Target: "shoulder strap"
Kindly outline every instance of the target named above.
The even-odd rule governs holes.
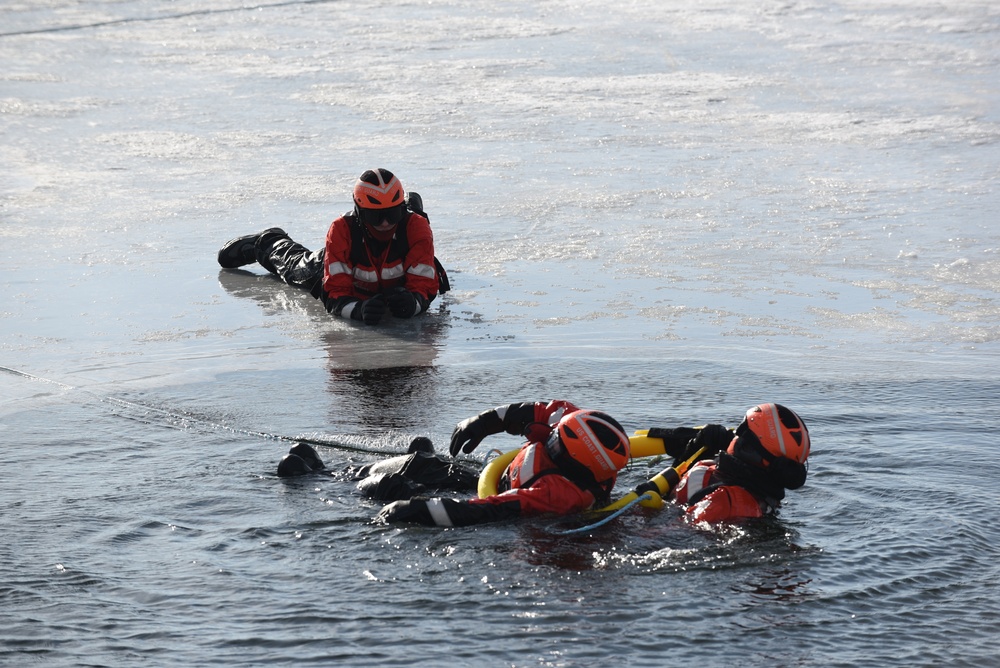
[[[349,256],[352,264],[357,265],[362,264],[366,261],[365,252],[364,234],[361,223],[353,212],[344,216],[348,223],[351,235],[351,246]]]
[[[407,193],[406,198],[406,207],[409,212],[418,214],[422,216],[429,222],[429,214],[424,210],[422,199],[418,193],[412,191]],[[434,262],[436,271],[438,278],[438,294],[443,294],[447,292],[452,288],[447,273],[438,258],[434,256]]]
[[[448,292],[451,288],[450,281],[446,272],[443,266],[436,256],[434,258],[434,262],[439,282],[438,293],[441,294]]]

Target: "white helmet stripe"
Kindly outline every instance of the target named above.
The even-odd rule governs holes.
[[[770,420],[770,424],[774,426],[775,439],[778,444],[782,456],[789,457],[781,422],[777,412],[776,405],[773,403],[763,404],[764,411],[766,411]]]
[[[605,470],[612,472],[617,471],[617,467],[598,437],[586,422],[583,423],[586,430],[586,438],[592,445],[591,450],[599,455],[604,464]],[[587,421],[598,421],[607,426],[614,431],[618,431],[612,424],[594,417],[590,417]]]

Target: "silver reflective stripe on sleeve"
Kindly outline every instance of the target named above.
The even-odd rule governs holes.
[[[437,498],[433,498],[426,501],[429,513],[436,525],[440,526],[449,527],[453,526],[451,519],[441,499]]]
[[[354,309],[360,305],[361,301],[355,301],[343,307],[340,314],[344,318],[350,319]]]
[[[434,267],[426,264],[418,264],[411,267],[407,270],[407,273],[426,278],[434,279],[436,273]]]
[[[378,274],[374,271],[355,267],[353,274],[356,279],[363,282],[372,283],[378,283]]]
[[[346,263],[340,262],[332,262],[327,265],[327,270],[329,275],[332,276],[340,274],[350,274],[350,269]]]
[[[383,268],[382,273],[382,280],[393,280],[402,277],[404,273],[403,265],[398,264],[390,267]]]

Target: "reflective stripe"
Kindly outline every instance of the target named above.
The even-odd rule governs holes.
[[[550,415],[548,419],[548,423],[553,426],[557,425],[558,423],[566,413],[567,413],[577,409],[574,408],[568,411],[566,407],[560,407]]]
[[[370,283],[378,283],[378,275],[374,270],[355,267],[354,272],[354,278],[359,281]]]
[[[382,280],[393,280],[403,276],[404,272],[402,264],[398,264],[390,267],[383,268],[382,273]]]
[[[327,265],[327,270],[329,275],[332,276],[340,274],[347,274],[349,275],[351,271],[349,266],[345,263],[341,262],[332,262]]]
[[[437,498],[433,498],[426,501],[428,511],[435,524],[439,526],[449,527],[453,526],[451,519],[443,503],[442,499]]]
[[[772,435],[777,442],[782,455],[788,457],[784,436],[779,416],[778,416],[775,404],[769,403],[762,406],[768,417],[768,423],[773,429]]]
[[[341,311],[340,315],[344,318],[350,319],[354,309],[360,305],[361,301],[354,301],[345,306]]]
[[[676,487],[673,493],[676,501],[682,505],[686,505],[689,498],[705,487],[709,481],[709,477],[714,470],[714,464],[707,461],[701,461],[692,466]]]
[[[435,268],[426,264],[417,264],[406,271],[409,273],[418,276],[431,279],[435,278]]]
[[[618,469],[598,437],[589,426],[583,423],[584,433],[580,435],[583,439],[585,445],[593,457],[603,462],[603,470],[607,473],[615,473]],[[605,421],[601,420],[599,421],[609,428],[614,430],[614,427]],[[596,421],[598,418],[591,418]]]
[[[520,488],[528,481],[532,479],[539,471],[539,464],[537,460],[537,454],[540,447],[536,444],[532,444],[525,447],[507,470],[507,474],[510,480],[510,485],[512,489]],[[519,459],[520,463],[515,467],[515,465]]]

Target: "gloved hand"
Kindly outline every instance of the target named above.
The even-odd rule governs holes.
[[[382,295],[376,295],[360,303],[360,315],[365,324],[372,325],[379,324],[386,311],[386,304]]]
[[[411,499],[395,501],[383,507],[376,517],[376,521],[385,523],[404,522],[414,522],[427,525],[435,525],[428,510],[426,501],[422,499]]]
[[[369,498],[387,502],[397,500],[410,499],[426,491],[425,487],[409,479],[403,473],[395,472],[381,475],[369,476],[358,483],[357,488],[360,492]]]
[[[389,309],[393,315],[398,318],[410,318],[414,316],[418,310],[419,304],[416,296],[411,292],[402,287],[397,287],[390,291],[388,295],[388,303]]]
[[[648,438],[663,439],[665,454],[674,457],[677,462],[685,450],[689,442],[697,435],[699,430],[691,427],[664,428],[656,427],[650,427],[647,432]]]
[[[458,456],[459,452],[470,453],[475,449],[486,436],[503,432],[504,424],[496,410],[491,409],[471,418],[466,419],[458,424],[453,431],[449,449],[452,457]]]
[[[685,461],[695,454],[700,448],[705,447],[704,452],[697,458],[701,460],[712,459],[727,448],[734,437],[734,433],[720,424],[707,424],[699,430],[696,436],[690,440],[683,454],[677,458],[677,462]]]

